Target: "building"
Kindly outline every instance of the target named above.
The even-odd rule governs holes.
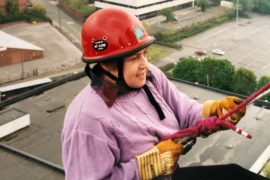
[[[2,31],[0,31],[0,67],[3,66],[20,63],[40,58],[44,57],[43,52],[45,51],[41,48],[23,40],[9,34]]]
[[[65,113],[68,106],[71,101],[78,92],[90,82],[87,76],[78,80],[69,82],[49,90],[41,94],[25,99],[8,107],[0,113],[0,119],[4,119],[2,112],[6,112],[11,109],[16,109],[31,115],[31,125],[19,131],[17,131],[5,137],[0,139],[0,169],[1,179],[6,180],[15,180],[19,179],[28,180],[46,180],[50,179],[57,180],[64,180],[64,176],[61,158],[61,132]],[[270,126],[265,125],[269,123],[270,110],[262,109],[250,104],[246,115],[237,126],[252,134],[252,139],[247,139],[231,130],[218,132],[206,138],[197,138],[197,142],[190,151],[186,155],[182,155],[179,163],[181,167],[185,167],[211,165],[218,165],[232,163],[237,164],[248,170],[253,165],[269,145],[270,133]],[[200,102],[204,102],[207,99],[219,99],[228,95],[195,85],[172,80],[171,82],[180,90],[185,93],[190,97],[196,99]],[[256,120],[259,116],[261,120]],[[14,155],[14,151],[19,152]]]
[[[27,7],[28,6],[30,1],[26,0],[17,0],[19,8],[19,12],[23,12]],[[6,9],[7,3],[8,0],[1,0],[0,3],[0,11],[5,14],[6,13]]]
[[[141,19],[145,19],[146,18],[155,16],[157,13],[159,11],[166,8],[181,8],[194,6],[195,0],[145,0],[96,0],[94,5],[98,8],[115,7],[119,7],[123,9],[127,10],[137,16]]]

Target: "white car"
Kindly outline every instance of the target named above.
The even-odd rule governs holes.
[[[223,56],[224,54],[225,56],[225,52],[219,49],[214,49],[212,52],[212,53]]]

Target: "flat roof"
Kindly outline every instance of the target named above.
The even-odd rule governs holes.
[[[61,132],[65,113],[68,106],[72,100],[82,88],[89,84],[88,76],[78,80],[69,82],[41,94],[21,101],[12,105],[12,107],[26,112],[31,115],[31,124],[28,128],[21,130],[1,139],[1,142],[10,146],[38,157],[58,165],[62,167],[61,152]],[[269,144],[270,134],[270,126],[265,126],[269,121],[270,111],[265,109],[250,105],[246,115],[239,124],[239,126],[254,136],[251,140],[245,138],[230,130],[219,132],[206,138],[198,138],[197,142],[190,152],[180,157],[180,166],[184,167],[194,165],[217,164],[236,163],[245,168],[249,169]],[[21,157],[13,155],[5,151],[0,148],[0,157],[1,155],[0,170],[1,178],[6,179],[15,179],[19,177],[22,179],[44,180],[49,177],[55,180],[64,180],[64,175],[49,168],[41,165],[36,165],[36,163]],[[200,103],[208,99],[221,99],[227,95],[192,85],[175,81],[171,81],[179,90],[185,93],[192,98],[196,98]],[[51,106],[61,104],[65,106],[55,111],[47,111]],[[259,113],[263,117],[259,120],[255,120]]]
[[[27,113],[24,112],[17,109],[11,108],[13,109],[9,109],[2,111],[0,111],[0,126],[14,120],[19,118],[27,114]]]
[[[6,48],[10,48],[23,49],[38,50],[42,51],[45,50],[41,48],[26,41],[11,35],[5,32],[1,31],[0,32],[0,49],[2,49],[2,51]]]
[[[0,87],[0,92],[6,92],[18,89],[34,86],[43,84],[52,82],[51,78],[39,78],[41,79],[37,79],[29,81],[24,82],[11,85]]]

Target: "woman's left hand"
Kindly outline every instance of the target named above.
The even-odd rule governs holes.
[[[220,100],[211,100],[205,101],[203,105],[202,116],[204,118],[208,117],[213,116],[221,117],[222,116],[240,104],[243,100],[237,97],[233,96],[229,96]],[[246,107],[244,107],[237,112],[233,114],[229,117],[226,120],[234,124],[237,124],[241,118],[245,115],[246,111]]]

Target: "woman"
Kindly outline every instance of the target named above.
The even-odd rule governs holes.
[[[160,142],[162,138],[183,129],[194,125],[198,120],[213,114],[222,115],[222,109],[232,108],[238,103],[242,101],[237,98],[230,97],[220,101],[208,101],[204,106],[190,99],[184,94],[178,91],[158,68],[148,63],[147,58],[147,47],[153,43],[154,38],[148,35],[140,21],[134,16],[120,9],[106,8],[96,12],[89,17],[83,25],[82,32],[83,61],[87,63],[85,70],[91,81],[91,85],[87,85],[75,98],[67,110],[62,135],[63,162],[67,180],[112,179],[118,180],[163,178],[172,174],[182,150],[182,145],[171,140]],[[231,117],[238,120],[244,115],[244,111]],[[95,64],[91,69],[90,64]]]

